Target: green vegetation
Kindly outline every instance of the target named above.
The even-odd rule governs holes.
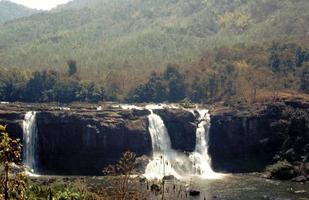
[[[266,44],[274,40],[294,41],[301,42],[301,38],[305,38],[308,30],[308,12],[309,2],[305,0],[268,0],[264,1],[248,0],[194,0],[190,1],[184,0],[160,0],[156,1],[148,0],[95,0],[89,1],[79,0],[55,10],[30,16],[26,18],[10,22],[0,26],[0,66],[7,68],[16,67],[27,69],[31,68],[38,69],[45,68],[62,69],[65,62],[70,59],[76,60],[81,67],[81,73],[86,76],[101,77],[110,71],[124,69],[132,74],[136,74],[131,68],[140,70],[161,68],[170,63],[175,63],[179,65],[187,64],[200,57],[206,49],[210,49],[222,46],[232,45],[241,42],[248,44]]]
[[[17,166],[21,166],[21,152],[22,146],[19,139],[15,140],[10,138],[8,134],[1,129],[0,156],[1,168],[4,167],[1,170],[1,181],[0,186],[2,193],[1,197],[5,200],[14,199],[18,199],[22,200],[26,199],[26,195],[28,185],[26,176],[22,173],[17,173],[12,170],[12,164]]]
[[[130,188],[130,183],[134,182],[138,182],[137,177],[132,177],[136,172],[135,173],[136,163],[136,154],[128,151],[129,152],[125,152],[116,165],[110,165],[104,169],[103,173],[109,177],[108,180],[109,184],[112,189],[105,191],[108,197],[112,199],[117,199],[121,200],[130,199],[144,199],[142,198],[142,194],[138,189],[132,190],[134,189]]]
[[[30,9],[25,7],[21,5],[16,4],[9,1],[3,0],[4,1],[0,1],[0,24],[5,22],[17,19],[24,17],[26,17],[39,12],[38,10]]]
[[[185,76],[178,71],[178,66],[168,65],[166,69],[162,75],[157,75],[154,71],[150,76],[148,82],[143,85],[138,86],[135,90],[130,93],[127,100],[131,102],[155,102],[157,103],[166,101],[173,102],[178,102],[182,100],[186,97],[186,91],[187,89],[185,81]]]
[[[96,101],[111,100],[106,94],[103,87],[99,86],[92,81],[83,81],[79,80],[75,61],[68,61],[68,71],[66,74],[62,74],[56,71],[52,70],[35,71],[28,78],[28,75],[24,73],[20,73],[18,70],[10,71],[0,75],[0,99],[6,101],[14,101],[37,102],[47,102],[56,101],[65,103],[75,101],[90,101],[88,102]]]
[[[138,81],[131,82],[127,75],[121,72],[109,73],[103,80],[95,81],[91,78],[87,79],[82,77],[77,66],[77,62],[71,59],[67,63],[67,72],[51,70],[34,71],[33,73],[23,72],[19,70],[8,70],[0,75],[0,100],[5,101],[48,102],[54,101],[67,103],[75,101],[86,101],[90,102],[107,101],[138,102],[178,102],[185,101],[205,103],[220,101],[225,101],[233,103],[252,103],[258,101],[266,101],[271,98],[275,99],[277,94],[284,91],[291,91],[303,93],[309,93],[309,50],[294,43],[274,43],[267,47],[260,45],[246,45],[240,44],[229,47],[223,47],[207,51],[201,59],[191,64],[180,66],[172,64],[168,64],[165,70],[156,70],[147,78],[143,74],[143,81]]]
[[[76,0],[49,12],[44,12],[0,25],[0,100],[5,101],[47,102],[52,101],[66,102],[84,101],[159,102],[172,102],[187,101],[208,103],[221,100],[247,103],[263,100],[270,97],[276,98],[277,94],[283,91],[291,91],[308,93],[309,89],[308,48],[309,2],[305,0],[266,0],[262,1],[248,0],[196,0],[188,2],[187,0],[117,0],[113,1],[109,0]]]
[[[224,100],[228,101],[250,103],[257,101],[265,101],[270,97],[275,99],[277,94],[283,91],[290,91],[304,93],[309,92],[307,87],[308,83],[309,53],[308,48],[304,48],[294,43],[273,43],[269,46],[261,45],[248,45],[240,44],[229,47],[222,47],[212,51],[207,51],[204,57],[197,62],[185,68],[187,82],[189,86],[189,90],[188,95],[193,102],[211,102]]]

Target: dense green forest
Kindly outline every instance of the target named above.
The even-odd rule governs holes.
[[[268,47],[255,45],[250,47],[242,44],[207,51],[202,58],[188,65],[180,67],[174,64],[168,64],[164,70],[153,71],[149,76],[145,76],[143,82],[137,83],[128,81],[125,74],[110,74],[102,81],[84,80],[82,79],[78,70],[78,63],[72,59],[67,62],[67,71],[44,70],[36,71],[32,73],[18,69],[12,70],[3,70],[0,76],[0,100],[7,101],[44,102],[55,101],[61,102],[84,101],[94,102],[103,101],[142,102],[196,102],[209,103],[223,100],[232,102],[249,103],[266,100],[270,97],[274,98],[279,91],[291,91],[305,93],[309,93],[309,50],[293,43],[274,43]]]
[[[79,101],[107,101],[114,100],[130,102],[170,102],[189,101],[206,103],[223,100],[227,101],[246,102],[261,100],[267,96],[274,96],[281,91],[308,92],[308,59],[309,40],[308,36],[309,24],[308,0],[194,0],[190,1],[182,0],[90,0],[92,1],[76,0],[50,11],[38,13],[33,15],[4,23],[0,27],[0,100],[37,102],[56,101],[64,102]],[[70,72],[73,64],[74,73]]]
[[[0,0],[0,24],[9,21],[24,17],[26,17],[39,12],[38,10],[30,9],[20,5],[4,0]]]
[[[49,12],[40,13],[29,17],[10,22],[0,26],[0,66],[5,67],[33,68],[37,69],[48,68],[64,68],[64,63],[69,59],[73,59],[80,63],[82,73],[91,76],[100,76],[108,71],[126,68],[131,68],[140,70],[162,68],[169,63],[188,64],[202,56],[202,52],[206,49],[240,43],[250,44],[255,43],[268,43],[273,40],[281,39],[294,41],[307,36],[309,15],[307,10],[309,2],[305,0],[265,0],[261,1],[251,0],[156,0],[95,0],[89,1],[79,0]]]

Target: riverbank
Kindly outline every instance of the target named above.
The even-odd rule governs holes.
[[[192,179],[185,182],[170,180],[165,183],[165,199],[194,200],[248,200],[307,200],[309,193],[309,184],[301,184],[288,181],[278,181],[265,179],[260,177],[260,174],[235,174],[231,175],[226,175],[224,178],[215,180]],[[41,193],[42,199],[52,190],[53,196],[61,191],[76,191],[82,189],[94,198],[97,194],[98,199],[104,199],[104,195],[106,195],[106,190],[112,190],[112,186],[106,177],[54,177],[44,176],[31,179],[32,186],[34,194],[41,187],[40,191],[46,191]],[[162,190],[151,190],[151,186],[155,184],[161,187],[160,183],[149,181],[148,184],[145,180],[144,182],[137,181],[130,184],[131,191],[137,191],[145,196],[148,200],[155,200],[162,199]],[[189,189],[200,191],[199,196],[190,196]]]

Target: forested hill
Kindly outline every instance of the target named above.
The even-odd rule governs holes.
[[[0,101],[57,102],[88,101],[155,102],[197,102],[210,103],[223,101],[233,104],[271,101],[285,95],[302,95],[309,92],[309,0],[154,0],[75,0],[55,9],[4,23],[0,27],[0,80]]]
[[[0,24],[5,22],[23,17],[29,16],[40,11],[33,9],[31,9],[27,8],[21,5],[16,4],[9,1],[3,0],[2,1],[0,0]]]
[[[299,42],[308,37],[309,23],[309,0],[189,0],[76,0],[54,10],[30,16],[0,25],[0,67],[10,68],[15,67],[40,69],[44,67],[60,68],[69,59],[75,59],[83,72],[105,73],[107,69],[153,69],[157,67],[164,66],[168,63],[187,64],[201,57],[206,50],[225,45],[231,45],[239,43],[254,44],[268,44],[275,40]]]

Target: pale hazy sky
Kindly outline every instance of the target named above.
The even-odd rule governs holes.
[[[57,5],[66,3],[70,1],[71,0],[9,0],[16,3],[21,4],[27,7],[39,9],[50,10],[52,8],[56,7]]]

